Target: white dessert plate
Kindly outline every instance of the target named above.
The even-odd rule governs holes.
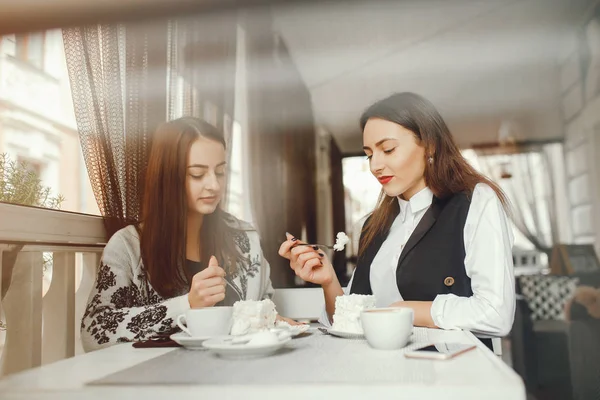
[[[182,346],[188,349],[193,350],[204,350],[203,343],[206,339],[207,340],[211,338],[209,336],[203,337],[191,337],[187,334],[183,332],[179,332],[171,335],[170,338],[177,343]]]
[[[275,353],[292,339],[288,336],[284,337],[276,343],[268,344],[249,344],[244,342],[240,343],[236,343],[231,336],[210,339],[203,342],[203,346],[218,355],[224,358],[252,358],[269,356]]]
[[[360,333],[343,332],[334,330],[332,329],[328,329],[327,332],[331,335],[342,338],[349,339],[365,339],[364,334]]]
[[[282,330],[281,331],[287,332],[293,337],[295,337],[299,335],[309,331],[310,327],[311,326],[307,324],[299,325],[290,325],[286,323],[284,324],[277,324],[276,323],[275,328],[271,329],[274,331]]]

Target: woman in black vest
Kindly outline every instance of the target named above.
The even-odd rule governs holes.
[[[336,297],[348,293],[375,295],[378,307],[396,306],[413,308],[416,326],[463,329],[487,335],[504,336],[510,331],[514,317],[515,301],[512,253],[513,238],[507,215],[508,202],[502,190],[494,183],[477,172],[462,156],[445,122],[432,104],[421,96],[411,93],[399,93],[377,102],[366,110],[360,119],[365,154],[369,160],[371,171],[383,187],[377,207],[367,218],[361,230],[357,267],[347,288],[342,288],[326,255],[310,246],[297,246],[298,240],[290,235],[280,248],[280,255],[290,260],[290,265],[297,275],[307,281],[323,286],[327,316],[320,321],[328,326],[334,312]]]

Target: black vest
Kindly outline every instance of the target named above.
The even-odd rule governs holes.
[[[473,295],[470,279],[466,274],[465,268],[464,227],[470,205],[470,199],[462,192],[443,200],[434,197],[432,203],[408,240],[400,256],[396,273],[397,286],[403,299],[407,301],[433,301],[438,294],[452,294],[467,297]],[[377,236],[358,260],[350,293],[363,294],[373,294],[370,283],[370,269],[372,262],[384,241],[388,233]]]

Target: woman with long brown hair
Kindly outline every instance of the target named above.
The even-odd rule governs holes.
[[[364,152],[369,160],[371,172],[382,186],[379,202],[362,227],[357,265],[347,289],[343,290],[326,255],[308,246],[296,246],[300,242],[290,235],[280,248],[280,255],[290,260],[290,267],[303,279],[323,286],[327,316],[321,321],[328,325],[334,313],[336,297],[345,294],[374,294],[378,307],[411,307],[414,311],[414,323],[418,326],[468,330],[487,335],[504,336],[510,331],[514,317],[515,299],[512,253],[513,235],[507,218],[508,202],[503,192],[496,184],[480,174],[463,158],[445,122],[432,104],[421,96],[411,93],[399,93],[375,103],[366,110],[360,120],[363,136]]]
[[[208,122],[195,118],[185,117],[165,123],[159,127],[153,139],[147,170],[141,224],[125,227],[111,237],[104,250],[94,289],[92,290],[82,322],[82,341],[86,350],[95,349],[120,342],[144,340],[154,335],[169,332],[174,328],[177,316],[189,309],[233,304],[236,300],[261,300],[273,296],[269,265],[261,251],[258,234],[251,225],[236,218],[219,208],[223,196],[226,167],[225,141],[222,133]]]

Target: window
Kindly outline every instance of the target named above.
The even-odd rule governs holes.
[[[234,121],[233,128],[233,133],[231,143],[231,157],[228,164],[229,179],[228,183],[227,204],[226,208],[228,212],[241,219],[245,219],[247,217],[244,212],[243,179],[248,179],[244,175],[242,166],[244,159],[242,145],[243,147],[241,125],[236,121]]]
[[[381,186],[370,171],[369,162],[364,156],[359,156],[355,157],[347,157],[342,159],[343,181],[345,189],[345,206],[347,234],[351,238],[350,251],[351,255],[357,255],[358,251],[356,247],[360,233],[360,224],[363,218],[373,211],[376,206],[379,195],[381,190]]]
[[[61,31],[51,30],[45,32],[0,36],[0,90],[2,97],[0,109],[0,155],[11,171],[5,170],[2,178],[5,183],[11,180],[21,184],[20,191],[24,193],[34,180],[19,178],[21,171],[32,170],[41,182],[41,188],[37,200],[17,198],[4,186],[0,185],[0,201],[21,204],[37,204],[41,206],[54,208],[58,204],[40,201],[47,196],[45,190],[49,188],[48,199],[64,199],[60,204],[60,210],[99,215],[99,212],[83,158],[75,121],[74,111]]]
[[[42,70],[44,59],[45,37],[45,32],[34,33],[20,34],[16,35],[16,57],[21,60],[29,63]]]
[[[230,144],[230,157],[228,164],[229,176],[226,211],[247,222],[254,223],[251,206],[249,184],[250,179],[249,172],[248,147],[248,93],[246,72],[246,47],[245,32],[242,27],[237,26],[236,68],[234,117]]]
[[[25,166],[25,168],[31,172],[32,172],[39,178],[41,178],[43,168],[41,163],[36,161],[27,159],[21,157],[17,157],[17,162]]]

